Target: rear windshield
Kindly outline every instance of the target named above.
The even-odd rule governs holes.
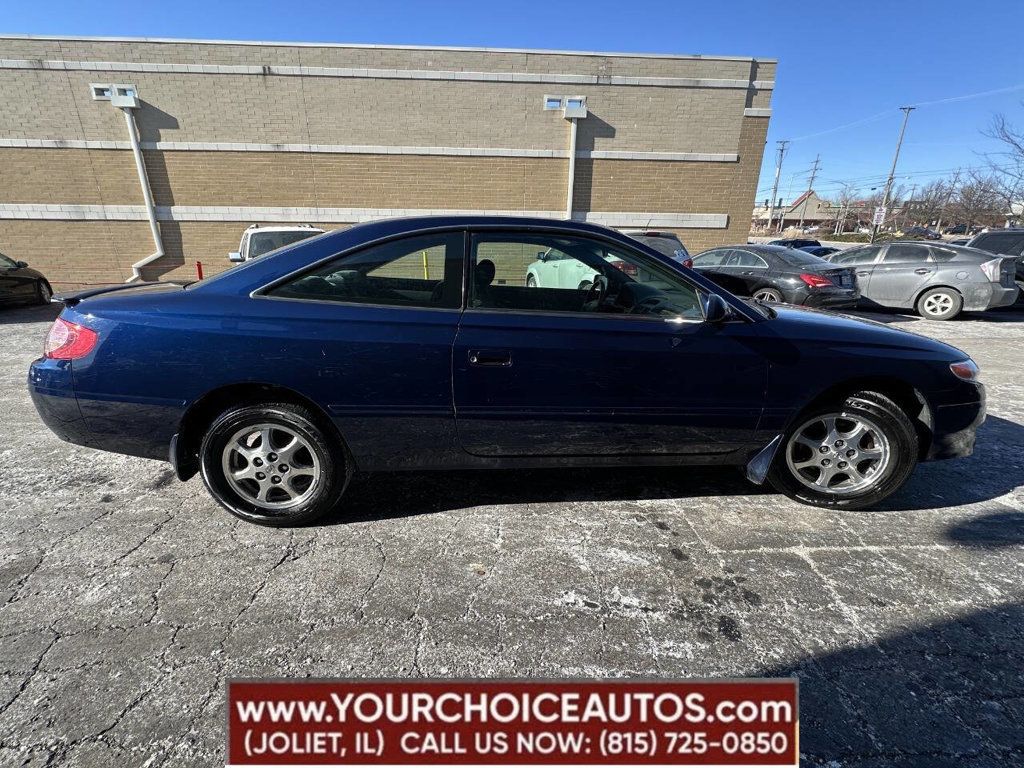
[[[788,264],[795,267],[816,266],[820,266],[826,262],[822,259],[805,251],[791,248],[776,252],[776,255]]]
[[[633,238],[664,255],[673,256],[688,256],[687,251],[679,239],[673,235],[656,236],[638,235],[632,235]]]

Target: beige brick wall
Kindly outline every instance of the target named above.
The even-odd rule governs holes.
[[[12,93],[0,115],[0,138],[70,139],[127,141],[122,112],[90,97],[89,82],[128,81],[136,86],[144,103],[136,114],[143,141],[181,141],[517,148],[566,150],[568,139],[567,124],[560,112],[541,109],[545,93],[586,94],[590,116],[579,124],[578,148],[596,150],[723,153],[735,152],[748,91],[729,88],[673,88],[365,79],[274,77],[153,73],[54,72],[29,70],[0,70],[0,98]]]
[[[569,125],[557,112],[540,109],[544,94],[586,94],[591,115],[579,124],[578,150],[589,151],[738,154],[738,162],[681,162],[592,159],[576,160],[575,211],[728,214],[728,229],[678,229],[690,250],[745,239],[769,119],[743,117],[745,107],[770,108],[770,89],[592,85],[307,76],[137,72],[121,72],[114,67],[97,71],[0,68],[0,140],[113,141],[123,143],[129,138],[122,112],[90,97],[89,82],[129,82],[137,85],[143,104],[136,114],[143,141],[447,147],[566,151]],[[563,210],[568,162],[564,158],[443,156],[148,149],[144,156],[157,205],[520,210]],[[13,39],[0,37],[0,58],[27,60],[328,67],[724,79],[774,81],[774,61],[354,47]],[[125,149],[0,147],[0,204],[140,205],[142,200],[131,152]],[[0,219],[0,250],[38,265],[58,284],[121,281],[129,276],[131,264],[153,252],[147,224],[142,221],[70,221]],[[146,271],[146,277],[191,278],[197,259],[211,272],[227,267],[226,252],[235,249],[246,222],[160,222],[167,257]]]

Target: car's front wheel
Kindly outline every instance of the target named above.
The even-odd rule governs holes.
[[[49,285],[45,280],[41,280],[37,283],[36,302],[41,305],[49,304],[53,295]]]
[[[774,487],[791,498],[817,506],[857,509],[874,505],[896,492],[907,480],[916,465],[918,456],[918,437],[913,425],[905,412],[889,398],[877,392],[859,392],[845,398],[840,404],[817,407],[801,415],[784,438],[769,473],[769,480]]]
[[[268,526],[289,526],[309,523],[331,511],[337,504],[347,484],[344,461],[336,439],[321,427],[315,415],[306,408],[288,402],[237,407],[227,410],[216,419],[205,434],[200,448],[201,472],[206,487],[217,501],[231,513],[247,521]]]

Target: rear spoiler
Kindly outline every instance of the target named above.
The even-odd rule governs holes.
[[[52,297],[51,302],[62,304],[66,307],[73,307],[88,298],[128,289],[142,289],[159,286],[174,286],[182,289],[189,283],[181,283],[166,281],[154,281],[152,282],[126,283],[95,287],[78,291],[56,294]]]

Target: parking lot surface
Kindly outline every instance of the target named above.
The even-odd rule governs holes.
[[[214,504],[197,478],[181,484],[166,465],[63,444],[40,424],[25,387],[26,366],[38,354],[55,310],[47,307],[0,312],[0,500],[0,765],[223,765],[226,678],[251,676],[440,677],[800,676],[801,751],[808,766],[1005,766],[1024,759],[1024,313],[990,313],[948,323],[931,323],[896,314],[871,316],[957,345],[979,361],[989,394],[989,416],[972,459],[920,465],[907,487],[880,510],[837,512],[805,507],[748,484],[733,470],[706,469],[377,475],[356,478],[342,509],[322,527],[275,531],[240,523]]]

